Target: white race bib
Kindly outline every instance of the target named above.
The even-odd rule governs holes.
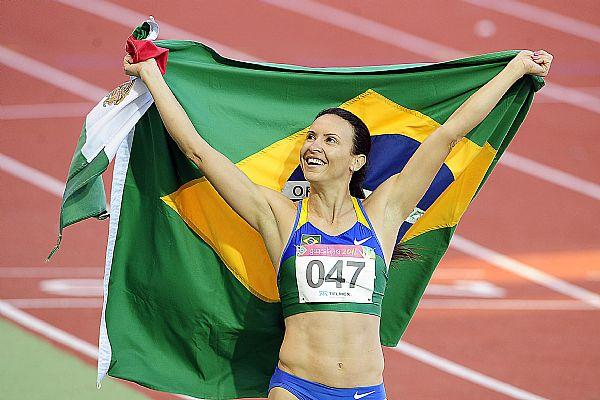
[[[297,246],[295,263],[296,269],[296,277],[300,303],[332,302],[371,303],[375,280],[375,253],[370,247],[357,245],[339,245],[314,244]]]

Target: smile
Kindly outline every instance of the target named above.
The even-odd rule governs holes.
[[[306,159],[306,163],[309,165],[325,165],[325,163],[324,161],[317,158],[312,158],[312,157]]]

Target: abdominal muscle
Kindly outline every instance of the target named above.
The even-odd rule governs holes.
[[[347,312],[315,311],[290,316],[285,319],[285,334],[279,357],[279,367],[284,371],[302,378],[337,388],[349,388],[382,384],[384,363],[383,354],[379,338],[379,316]]]

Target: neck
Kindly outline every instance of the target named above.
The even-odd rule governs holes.
[[[311,213],[331,224],[337,221],[341,215],[350,210],[354,210],[349,189],[347,184],[336,185],[329,182],[325,184],[311,183],[310,190],[310,194],[308,202]]]

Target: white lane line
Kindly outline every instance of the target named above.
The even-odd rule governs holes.
[[[106,90],[48,65],[32,58],[12,50],[4,46],[0,45],[0,63],[33,77],[58,87],[66,91],[87,99],[97,102],[105,96],[107,92]]]
[[[545,96],[562,103],[567,104],[596,113],[600,113],[600,98],[579,90],[560,85],[552,82],[546,81],[546,85],[540,92],[541,96]]]
[[[118,23],[124,24],[128,26],[133,26],[139,22],[144,15],[128,9],[121,10],[121,6],[117,6],[107,1],[89,2],[77,2],[73,0],[55,0],[67,5],[86,11]],[[392,38],[387,40],[391,40],[399,46],[404,44],[393,37],[398,36],[396,30],[389,32],[385,29],[395,29],[388,27],[382,28],[380,23],[356,16],[341,10],[333,9],[334,15],[341,16],[341,23],[344,23],[344,27],[362,34],[362,31],[357,31],[355,24],[365,23],[371,27],[372,34],[376,39],[383,38]],[[549,178],[541,176],[541,171],[550,170],[557,170],[547,166],[546,169],[528,169],[533,165],[544,165],[536,162],[526,164],[519,162],[525,157],[517,156],[512,158],[512,162],[503,164],[525,173],[547,180]],[[552,181],[552,182],[570,189],[586,187],[594,187],[594,183],[577,178],[580,182],[586,182],[586,185],[574,185],[570,183],[567,185],[562,185],[566,180]],[[441,54],[447,54],[450,50],[445,47],[438,47],[435,43],[428,41],[421,43],[425,48],[430,49],[434,48]],[[415,51],[428,57],[433,55],[429,53],[423,53],[418,46],[413,48],[411,44],[412,37],[405,37],[405,39],[410,39],[406,45]],[[324,12],[330,12],[332,7],[319,4],[311,0],[309,4],[319,7],[325,7]],[[262,0],[281,7],[282,2],[279,0]],[[292,8],[293,11],[301,11],[299,7],[286,3],[285,4]],[[113,14],[110,12],[119,10],[122,11],[122,14]],[[463,56],[466,54],[456,51],[455,56]],[[191,33],[182,30],[181,33],[186,35]],[[383,35],[384,31],[393,35],[387,36]],[[507,157],[511,153],[505,152],[503,157]],[[563,172],[563,176],[572,176]],[[568,98],[568,92],[563,95]],[[172,28],[178,29],[170,25],[166,25]],[[598,109],[600,112],[600,99]],[[115,9],[110,7],[119,7]],[[318,7],[317,11],[322,9]],[[547,87],[543,90],[547,91]],[[324,22],[331,22],[327,20]]]
[[[80,102],[78,103],[56,103],[38,104],[16,105],[0,105],[0,120],[33,119],[60,118],[78,117],[85,116],[94,107],[93,103]]]
[[[571,174],[518,155],[513,153],[505,152],[500,160],[500,164],[507,166],[546,181],[572,190],[600,201],[600,185],[580,178]]]
[[[404,341],[400,341],[398,345],[393,349],[406,355],[443,371],[492,390],[506,395],[512,398],[523,400],[547,400],[547,399],[494,378],[488,376],[444,358]]]
[[[36,317],[21,310],[4,300],[0,300],[0,315],[42,336],[61,344],[95,360],[98,358],[98,347],[91,344]],[[174,394],[174,396],[185,399],[194,399],[191,397],[182,395]]]
[[[56,278],[60,277],[71,278],[102,278],[103,274],[103,267],[63,267],[53,266],[51,267],[0,267],[0,278],[11,278],[15,279],[22,278]]]
[[[58,180],[51,176],[20,162],[4,154],[0,153],[0,169],[44,190],[53,194],[59,197],[62,197],[65,187],[64,182]]]
[[[577,310],[585,310],[598,311],[598,309],[578,300],[540,300],[534,299],[530,300],[514,299],[422,299],[417,307],[420,309],[458,309],[483,310],[503,310],[518,311],[522,310],[531,311],[554,311]]]
[[[492,0],[462,0],[476,6],[489,9],[515,17],[526,21],[530,23],[541,25],[566,33],[570,34],[599,43],[600,43],[600,27],[593,24],[570,17],[536,6],[513,0],[504,0],[500,1]]]
[[[311,0],[261,0],[262,2],[294,12],[346,30],[354,32],[366,37],[427,57],[428,59],[443,60],[462,58],[470,55],[461,51],[423,38],[370,19],[350,13],[350,12]]]
[[[572,298],[579,300],[596,308],[600,308],[600,295],[575,285],[511,258],[507,256],[485,247],[465,238],[458,234],[454,234],[451,241],[450,246],[458,250],[529,280]]]
[[[470,55],[459,50],[420,37],[370,19],[312,0],[261,0],[261,1],[347,30],[394,46],[437,61],[445,61],[449,59],[466,57]],[[554,83],[547,82],[545,87],[539,94],[543,96],[547,96],[563,103],[569,104],[596,113],[600,113],[600,98],[588,94],[584,92]]]
[[[39,289],[43,292],[58,296],[83,297],[93,298],[94,297],[101,298],[103,294],[102,278],[63,278],[61,279],[51,279],[41,280],[39,283]]]
[[[103,302],[101,298],[25,298],[21,299],[3,299],[1,300],[15,307],[22,309],[22,308],[31,309],[58,309],[87,308],[100,309]]]
[[[62,197],[65,189],[65,183],[49,175],[42,172],[4,154],[0,153],[0,170],[10,174],[59,197]],[[110,212],[110,204],[107,200],[107,212]]]
[[[98,16],[126,27],[132,29],[148,18],[148,15],[130,9],[104,0],[85,1],[77,0],[54,0],[57,2],[70,7]],[[230,47],[193,33],[176,27],[161,20],[159,16],[155,15],[156,19],[160,26],[160,35],[159,39],[172,39],[191,40],[201,42],[215,49],[221,54],[234,59],[253,61],[259,61],[259,59],[253,56]]]
[[[97,359],[97,347],[92,345],[85,341],[73,335],[61,330],[50,324],[29,314],[0,299],[0,315],[1,315],[33,331],[54,341],[79,352],[93,359]]]

